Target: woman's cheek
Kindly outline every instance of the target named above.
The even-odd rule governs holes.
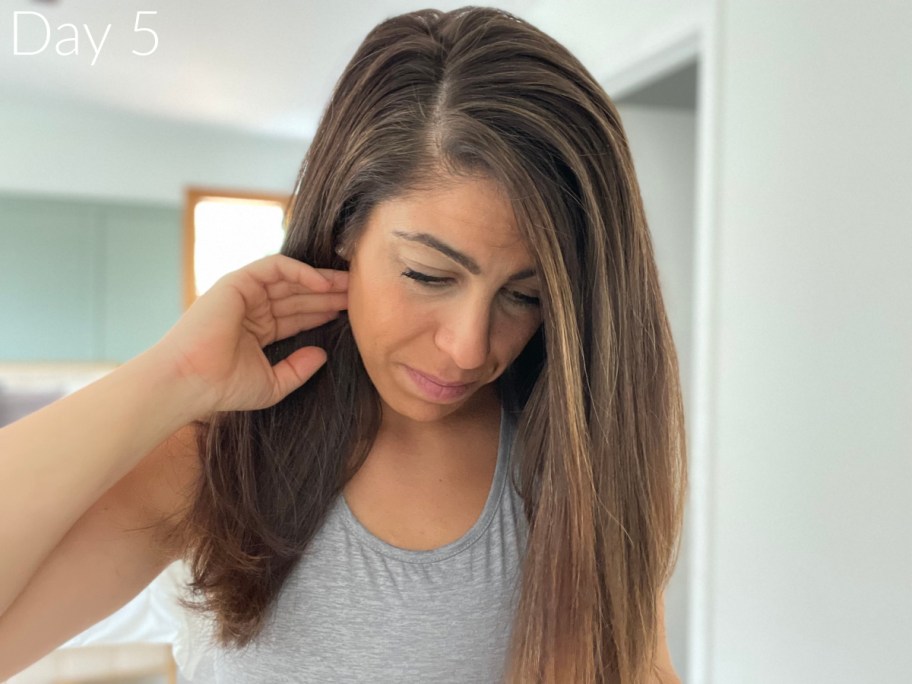
[[[408,322],[402,318],[407,315],[415,308],[408,303],[416,299],[415,295],[408,292],[406,287],[402,284],[394,282],[384,284],[376,289],[373,295],[376,306],[369,306],[377,320],[392,325],[400,327]]]

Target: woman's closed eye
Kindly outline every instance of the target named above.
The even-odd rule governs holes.
[[[429,287],[434,288],[442,287],[450,283],[454,279],[431,276],[411,269],[406,269],[401,275],[409,278]],[[514,291],[509,293],[515,303],[521,306],[534,307],[540,306],[540,299]]]

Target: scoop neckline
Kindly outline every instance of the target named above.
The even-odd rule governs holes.
[[[358,520],[349,507],[342,491],[338,494],[336,506],[340,509],[342,519],[351,532],[364,544],[376,552],[393,559],[413,563],[430,563],[444,560],[460,553],[476,542],[490,525],[498,508],[503,493],[506,469],[505,464],[509,446],[506,442],[508,415],[501,404],[498,450],[495,471],[485,504],[477,520],[460,538],[434,549],[416,550],[399,547],[382,540],[371,532]]]

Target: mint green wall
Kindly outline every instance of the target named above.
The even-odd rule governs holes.
[[[156,343],[178,319],[182,312],[181,289],[182,229],[180,208],[143,203],[106,202],[0,194],[0,362],[43,361],[126,361]]]

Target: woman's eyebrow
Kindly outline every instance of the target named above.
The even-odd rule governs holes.
[[[421,232],[412,232],[395,230],[391,232],[396,237],[420,243],[432,248],[440,252],[463,267],[474,275],[481,275],[481,270],[476,261],[467,255],[462,253],[430,234]],[[519,271],[509,276],[508,282],[516,281],[531,278],[537,275],[537,271],[533,267]]]

